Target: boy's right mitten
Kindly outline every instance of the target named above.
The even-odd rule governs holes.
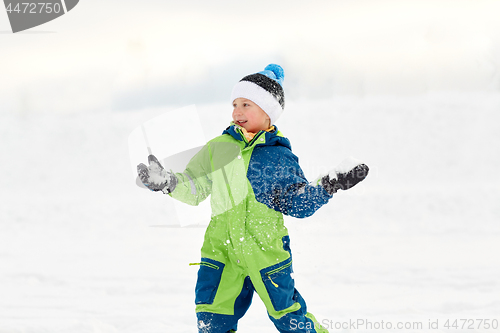
[[[170,172],[165,170],[158,160],[154,155],[149,155],[148,157],[149,167],[142,163],[137,166],[138,175],[143,184],[148,188],[153,191],[161,191],[167,194],[172,192],[175,188],[177,184],[177,179],[174,174]]]
[[[346,190],[353,187],[360,182],[365,179],[368,174],[369,169],[368,166],[352,158],[344,160],[339,166],[332,170],[326,175],[321,178],[321,184],[330,195],[334,194],[339,190]]]

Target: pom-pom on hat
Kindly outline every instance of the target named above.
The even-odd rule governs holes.
[[[284,96],[284,92],[282,85],[284,78],[284,71],[281,66],[274,64],[269,64],[263,71],[246,76],[237,83],[233,89],[231,96],[231,103],[237,98],[245,98],[250,100],[257,104],[270,118],[272,124],[274,124],[284,110],[285,101]]]

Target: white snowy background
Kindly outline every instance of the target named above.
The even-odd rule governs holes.
[[[228,99],[232,86],[243,76],[260,70],[269,63],[279,63],[285,68],[286,111],[276,125],[289,138],[307,176],[311,179],[352,155],[365,161],[372,169],[365,183],[347,192],[336,194],[331,202],[307,220],[288,218],[297,287],[318,319],[341,323],[362,319],[374,322],[422,322],[425,330],[429,321],[439,320],[440,331],[496,332],[500,329],[444,329],[445,319],[500,319],[500,179],[498,168],[500,161],[500,2],[483,0],[331,1],[177,1],[85,1],[63,17],[25,32],[12,35],[6,13],[0,12],[0,333],[196,332],[194,289],[197,269],[187,264],[198,261],[204,228],[179,228],[171,198],[140,189],[134,184],[128,154],[128,137],[132,130],[148,119],[173,109],[196,103],[206,139],[219,135],[230,119],[231,109]],[[239,332],[276,332],[256,294],[252,307],[241,322]],[[165,128],[168,137],[189,135],[190,124],[175,123]]]

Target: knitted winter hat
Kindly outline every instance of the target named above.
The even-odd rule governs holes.
[[[272,124],[274,124],[284,110],[285,101],[284,98],[284,92],[282,85],[284,78],[284,69],[280,66],[275,64],[271,64],[265,67],[265,70],[257,73],[246,76],[237,83],[233,89],[231,97],[231,101],[233,101],[237,98],[245,98],[250,100],[257,104],[270,118]]]

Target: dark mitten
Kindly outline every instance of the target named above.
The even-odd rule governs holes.
[[[367,177],[369,170],[368,166],[355,160],[351,158],[345,161],[340,165],[329,173],[321,178],[321,184],[330,195],[334,194],[339,190],[346,190],[353,187]]]

